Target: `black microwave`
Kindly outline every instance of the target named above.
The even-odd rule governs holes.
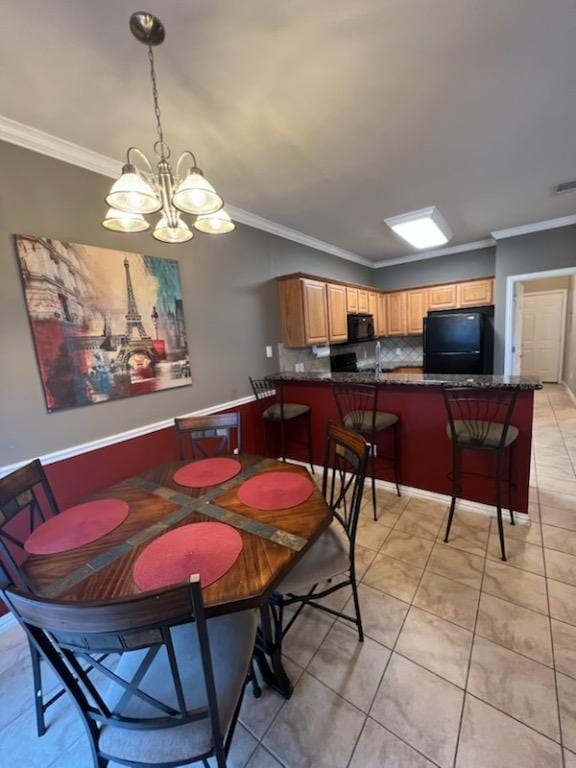
[[[348,334],[348,342],[358,342],[373,339],[375,334],[374,325],[374,317],[370,314],[348,314],[347,318]]]

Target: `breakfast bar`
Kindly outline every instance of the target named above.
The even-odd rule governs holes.
[[[447,430],[447,415],[442,389],[457,387],[517,391],[517,398],[510,424],[519,430],[515,443],[511,475],[511,502],[515,512],[528,513],[532,438],[534,390],[541,389],[539,379],[527,376],[484,376],[438,375],[418,373],[344,373],[280,372],[268,376],[269,381],[282,383],[284,401],[308,405],[311,409],[313,435],[323,435],[328,421],[338,421],[338,411],[331,389],[333,384],[378,385],[378,409],[398,415],[398,431],[397,446],[401,486],[447,495],[451,493],[450,475],[452,458],[451,445]],[[471,452],[466,456],[460,498],[490,505],[494,504],[493,457]],[[383,462],[377,462],[376,473],[378,479],[392,481],[392,474]],[[313,446],[314,463],[322,465],[322,440],[315,439]],[[306,456],[291,453],[291,457],[306,460]]]

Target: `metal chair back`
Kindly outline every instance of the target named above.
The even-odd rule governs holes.
[[[14,584],[23,589],[29,589],[30,585],[20,566],[28,556],[24,547],[27,538],[32,532],[50,517],[61,512],[40,461],[37,459],[0,479],[0,559]]]
[[[378,395],[378,389],[376,385],[358,385],[332,382],[332,390],[336,403],[341,424],[347,428],[366,435],[376,433],[376,419]]]
[[[450,433],[454,446],[463,445],[479,450],[498,451],[503,449],[506,444],[508,433],[518,394],[518,390],[469,388],[463,387],[450,387],[442,389],[448,416]],[[491,438],[494,433],[494,424],[501,424],[502,428],[496,443]]]
[[[327,432],[322,483],[322,492],[335,517],[342,526],[350,542],[351,551],[353,552],[365,481],[369,452],[369,446],[365,439],[355,431],[330,423],[327,428]]]
[[[180,459],[184,460],[186,452],[186,444],[190,444],[191,458],[198,459],[231,454],[235,447],[240,454],[242,448],[241,433],[241,417],[239,412],[233,412],[199,417],[184,417],[175,419]],[[233,438],[233,432],[235,432],[235,442]]]
[[[147,593],[108,603],[78,603],[43,599],[6,586],[0,587],[0,596],[27,634],[31,644],[52,668],[73,700],[88,732],[95,766],[107,766],[107,758],[101,754],[99,746],[100,731],[103,726],[137,730],[145,741],[147,731],[171,728],[206,719],[210,720],[216,754],[223,756],[223,744],[200,580],[198,575],[191,577],[190,584]],[[205,687],[207,705],[188,710],[180,671],[177,661],[171,629],[193,620],[197,631],[203,674],[197,685]],[[162,699],[140,686],[157,655],[166,654],[171,681]],[[141,651],[132,668],[133,675],[120,677],[104,663],[102,655],[121,655]],[[147,716],[127,716],[123,714],[133,702],[147,704]],[[108,681],[113,681],[116,689],[112,695],[107,693]],[[100,673],[97,677],[88,675],[92,668]],[[123,691],[118,698],[118,688]],[[198,756],[190,755],[190,761]]]

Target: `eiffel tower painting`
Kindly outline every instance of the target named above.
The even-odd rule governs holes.
[[[126,280],[127,305],[126,320],[126,337],[130,340],[133,336],[133,330],[138,332],[140,339],[148,339],[152,338],[147,334],[142,322],[142,318],[139,312],[134,293],[130,272],[130,265],[127,257],[125,257],[123,262],[125,270]]]
[[[45,398],[48,411],[103,402],[191,384],[190,365],[184,321],[182,292],[178,263],[174,260],[121,252],[28,235],[17,235],[16,240],[17,253]]]

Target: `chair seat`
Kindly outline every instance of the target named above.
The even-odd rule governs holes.
[[[275,591],[281,594],[305,594],[316,584],[348,571],[350,567],[349,553],[342,537],[335,526],[340,524],[335,523],[325,531],[281,583]]]
[[[310,411],[310,407],[302,404],[288,403],[284,403],[283,408],[284,420],[292,419],[302,415]],[[275,403],[264,410],[262,415],[266,420],[279,421],[282,419],[282,408],[280,403]]]
[[[350,412],[344,417],[344,426],[357,432],[364,433],[372,432],[373,428],[373,412],[369,410],[359,410]],[[376,411],[374,419],[374,431],[381,431],[389,427],[398,422],[398,416],[394,414],[380,411]]]
[[[259,614],[255,611],[246,611],[207,620],[207,624],[221,726],[223,734],[227,733],[246,679],[254,646]],[[102,728],[99,743],[103,753],[112,757],[152,765],[181,761],[191,762],[193,757],[210,751],[214,747],[209,716],[199,721],[171,727],[148,730],[139,730],[106,725]],[[206,706],[207,698],[195,624],[187,624],[171,629],[179,672],[188,712]],[[169,706],[178,708],[166,651],[163,647],[158,653],[140,684],[140,689]],[[105,700],[113,707],[120,706],[122,716],[140,718],[165,716],[158,709],[139,698],[132,696],[122,705],[123,688],[112,682]],[[145,649],[122,654],[115,672],[122,678],[131,679],[146,653]]]
[[[497,448],[500,444],[504,425],[498,422],[455,420],[454,423],[457,444],[472,448],[477,447]],[[506,436],[505,442],[505,446],[509,446],[518,438],[519,431],[516,427],[509,425]],[[450,427],[447,423],[446,430],[449,438],[452,439],[452,433]]]

